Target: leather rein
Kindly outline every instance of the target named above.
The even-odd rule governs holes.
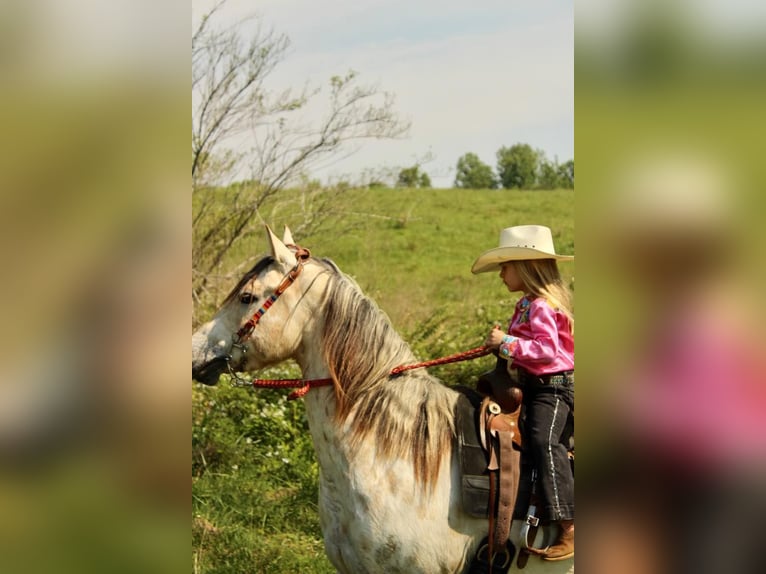
[[[311,255],[309,250],[295,245],[288,245],[295,248],[296,264],[284,277],[273,293],[253,315],[249,320],[242,325],[236,333],[232,335],[232,348],[238,348],[244,355],[247,351],[244,343],[250,336],[262,317],[284,292],[288,288],[293,284],[301,273],[305,262],[309,260]],[[331,385],[335,382],[332,378],[310,379],[254,379],[249,381],[239,376],[231,365],[232,354],[228,354],[226,358],[226,365],[232,380],[232,386],[239,387],[270,388],[298,388],[287,396],[289,400],[300,398],[306,395],[311,388]],[[491,349],[485,346],[481,346],[470,350],[441,358],[408,365],[403,365],[393,368],[390,374],[393,378],[409,370],[474,359],[490,354]]]

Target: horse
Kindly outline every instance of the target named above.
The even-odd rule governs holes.
[[[331,385],[313,388],[304,397],[309,428],[320,469],[318,510],[327,556],[338,573],[466,573],[488,529],[487,520],[466,515],[461,506],[459,462],[454,445],[457,392],[424,370],[410,370],[392,379],[392,368],[417,361],[414,353],[394,329],[386,314],[329,259],[319,259],[296,247],[288,228],[282,241],[267,227],[270,252],[239,280],[212,319],[192,334],[192,379],[213,386],[224,372],[253,372],[289,359],[296,360],[305,379],[330,379]],[[574,572],[573,559],[551,563],[532,556],[523,570],[531,574]],[[510,540],[519,548],[522,520],[513,521]],[[537,539],[553,538],[541,528]],[[256,320],[247,321],[259,307]]]

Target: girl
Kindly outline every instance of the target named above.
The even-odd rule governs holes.
[[[526,428],[524,439],[537,468],[538,486],[543,500],[543,517],[559,523],[560,531],[557,542],[547,548],[533,551],[545,560],[562,560],[574,556],[574,481],[567,453],[567,446],[572,430],[572,415],[574,407],[574,351],[571,294],[562,281],[557,266],[557,260],[572,260],[574,256],[562,256],[555,253],[550,229],[544,226],[526,225],[507,228],[501,231],[499,246],[484,253],[473,263],[472,272],[477,274],[500,269],[500,276],[509,291],[524,293],[518,302],[506,333],[496,326],[490,332],[484,344],[497,351],[499,357],[507,359],[509,369],[515,370],[514,377],[523,388],[526,413]]]

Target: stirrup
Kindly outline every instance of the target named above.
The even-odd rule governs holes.
[[[494,553],[491,569],[489,569],[488,538],[485,538],[480,545],[471,564],[468,574],[485,574],[489,572],[492,574],[506,574],[510,567],[516,552],[515,546],[508,540],[505,545],[501,550]]]

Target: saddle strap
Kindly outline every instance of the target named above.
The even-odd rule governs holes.
[[[520,478],[520,456],[521,438],[518,428],[518,420],[520,412],[520,404],[513,413],[504,413],[498,404],[489,397],[485,397],[480,408],[479,422],[480,440],[487,454],[488,460],[487,470],[489,474],[489,532],[488,539],[489,563],[492,564],[495,548],[504,548],[509,537],[512,519]]]
[[[523,569],[526,565],[530,555],[535,549],[534,544],[540,524],[540,520],[537,514],[537,508],[539,503],[539,499],[537,493],[537,470],[533,468],[532,475],[532,483],[528,509],[526,518],[521,530],[521,548],[517,558],[517,569]]]
[[[516,500],[520,476],[520,452],[513,448],[513,432],[498,432],[500,456],[498,510],[497,521],[494,532],[494,540],[497,547],[502,547],[509,536],[513,512]]]
[[[488,559],[489,567],[492,567],[496,547],[500,548],[504,541],[499,544],[495,535],[497,531],[495,516],[495,506],[497,502],[497,495],[498,491],[497,480],[497,471],[490,471],[489,476],[489,514],[488,519],[489,523],[488,527],[489,535],[487,540],[488,552]]]
[[[536,510],[536,504],[531,504],[528,510],[524,525],[522,527],[521,534],[522,548],[525,549],[533,548],[534,542],[539,525],[539,517],[535,516]]]
[[[517,568],[522,569],[525,567],[531,553],[530,549],[534,548],[533,546],[540,523],[539,519],[536,515],[536,503],[531,501],[528,511],[526,519],[521,531],[521,548],[517,558]],[[537,498],[533,493],[532,499],[533,501]]]

